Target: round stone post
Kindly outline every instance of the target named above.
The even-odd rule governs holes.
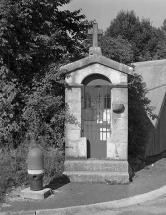
[[[44,155],[41,149],[37,148],[33,148],[29,151],[28,156],[28,175],[30,184],[30,188],[27,188],[21,191],[21,197],[31,199],[35,199],[42,200],[46,198],[51,195],[51,189],[49,188],[43,188],[44,167]]]
[[[44,167],[44,155],[42,151],[38,148],[34,148],[30,150],[28,154],[28,174],[30,185],[30,190],[37,191],[41,190],[43,189],[43,185]]]

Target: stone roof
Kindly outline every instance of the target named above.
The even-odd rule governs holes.
[[[84,67],[88,66],[92,64],[98,63],[100,64],[108,67],[119,71],[128,74],[133,74],[133,68],[118,62],[112,60],[105,57],[100,54],[98,54],[94,53],[94,54],[88,56],[82,59],[66,65],[62,67],[61,66],[61,71],[62,69],[66,70],[66,74],[67,73],[73,72]]]
[[[141,75],[143,79],[143,83],[144,81],[146,83],[146,87],[148,91],[147,96],[151,101],[151,103],[150,105],[155,107],[154,113],[158,115],[160,118],[160,113],[161,113],[165,98],[166,88],[166,61],[165,59],[163,60],[148,61],[135,63],[133,65],[135,66],[135,70],[134,72]],[[157,119],[151,121],[155,127],[156,125],[157,127]]]

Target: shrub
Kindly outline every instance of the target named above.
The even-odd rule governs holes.
[[[8,191],[9,193],[13,187],[15,188],[21,186],[26,186],[29,184],[27,170],[27,156],[30,148],[35,146],[39,147],[43,150],[44,154],[45,165],[44,184],[44,185],[48,184],[56,177],[61,176],[61,175],[63,171],[64,153],[63,149],[52,147],[47,148],[46,146],[35,144],[29,144],[29,147],[27,147],[27,143],[25,144],[21,144],[17,149],[9,150],[3,150],[0,155],[0,164],[1,168],[0,183],[0,201],[4,200],[5,195]]]

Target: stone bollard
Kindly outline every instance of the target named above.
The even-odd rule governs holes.
[[[42,151],[38,148],[34,148],[30,150],[28,154],[28,174],[30,185],[30,190],[37,191],[41,190],[43,189],[43,185],[44,169],[44,155]]]
[[[44,188],[43,190],[43,186],[44,168],[44,155],[42,151],[38,148],[34,148],[30,150],[28,154],[28,175],[30,184],[30,188],[27,188],[21,191],[21,197],[31,199],[38,199],[42,200],[46,198],[51,195],[51,189],[49,188]]]

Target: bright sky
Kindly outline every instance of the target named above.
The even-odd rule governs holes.
[[[110,24],[110,21],[115,18],[118,12],[123,9],[124,10],[134,10],[137,16],[146,18],[150,18],[152,25],[156,27],[160,27],[163,23],[164,19],[166,19],[166,0],[71,0],[71,2],[67,5],[64,8],[72,11],[78,9],[82,9],[81,13],[86,15],[87,19],[90,20],[96,20],[99,28],[104,30],[105,31]]]

